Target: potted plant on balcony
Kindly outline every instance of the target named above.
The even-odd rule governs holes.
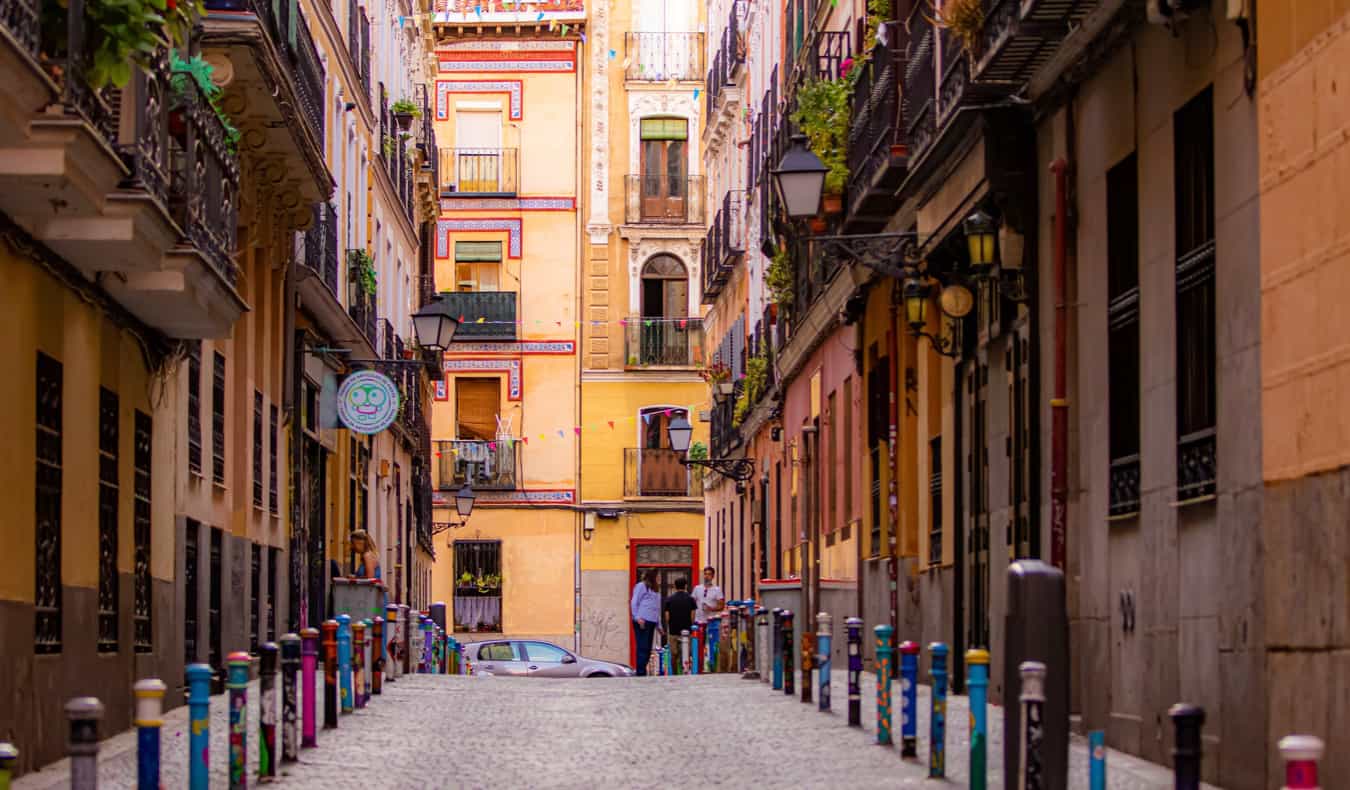
[[[779,306],[792,304],[795,285],[795,279],[790,256],[785,246],[780,246],[773,256],[767,271],[765,283],[771,294],[773,301],[770,307],[772,318],[776,321]]]
[[[984,23],[984,15],[983,0],[946,0],[937,11],[937,19],[931,21],[939,27],[949,30],[960,40],[965,51],[974,56],[978,46],[980,33]]]
[[[712,385],[715,394],[730,394],[733,386],[730,381],[731,373],[729,368],[719,363],[705,368],[699,372],[703,378]]]
[[[402,98],[394,102],[391,108],[391,112],[400,130],[407,131],[411,126],[413,119],[421,116],[421,110],[419,106],[411,100],[406,98]]]
[[[811,149],[827,168],[824,187],[823,210],[827,216],[836,216],[842,213],[842,197],[849,175],[847,163],[847,142],[851,111],[850,100],[855,75],[860,69],[853,68],[849,74],[838,79],[809,81],[797,93],[797,109],[792,118],[807,137]]]
[[[84,5],[84,46],[85,64],[83,78],[94,91],[110,86],[126,87],[135,69],[153,71],[166,45],[183,46],[196,20],[206,12],[200,0],[124,0],[120,2],[91,0]],[[45,2],[41,4],[38,28],[43,38],[40,45],[44,53],[61,52],[66,42],[67,3]],[[52,76],[58,76],[62,66],[52,64],[46,68]]]
[[[358,285],[368,297],[373,297],[376,291],[377,283],[374,262],[370,254],[363,249],[353,249],[348,252],[349,281]]]
[[[466,570],[458,579],[458,588],[462,591],[472,590],[475,585],[474,575]]]

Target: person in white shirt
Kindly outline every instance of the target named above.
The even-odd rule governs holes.
[[[715,577],[715,569],[711,566],[704,567],[703,582],[694,589],[693,596],[697,605],[696,618],[697,623],[707,623],[711,616],[725,609],[725,600],[722,590],[714,583]]]

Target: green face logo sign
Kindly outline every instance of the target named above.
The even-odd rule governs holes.
[[[377,372],[368,370],[355,373],[347,377],[339,389],[337,409],[340,422],[352,431],[362,434],[376,434],[388,428],[398,416],[400,404],[398,389],[389,378]]]

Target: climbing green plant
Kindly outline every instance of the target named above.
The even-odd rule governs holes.
[[[231,154],[236,153],[241,134],[219,104],[222,91],[211,79],[214,68],[197,54],[185,61],[181,58],[176,50],[170,50],[171,81],[174,92],[180,94],[187,89],[185,81],[189,79],[196,83],[209,102],[224,131],[226,147]]]
[[[396,101],[392,104],[390,109],[393,114],[405,114],[413,116],[415,118],[421,117],[421,108],[414,102],[411,99],[403,98]]]
[[[797,108],[791,119],[808,139],[810,148],[828,169],[825,180],[825,193],[830,194],[841,194],[849,177],[847,162],[847,139],[851,112],[850,101],[853,85],[860,70],[855,64],[844,77],[827,80],[813,80],[803,85],[796,93]]]
[[[348,252],[349,278],[359,282],[366,293],[373,296],[376,291],[377,284],[374,263],[369,253],[362,249],[355,249]]]
[[[791,304],[794,296],[795,278],[791,263],[791,259],[785,245],[780,245],[774,254],[767,270],[765,283],[775,304],[785,307]]]
[[[706,460],[708,457],[708,448],[706,444],[700,441],[695,441],[690,446],[687,452],[687,458],[690,460]]]
[[[200,0],[89,0],[84,7],[86,80],[96,91],[108,86],[125,87],[136,68],[148,70],[159,52],[166,46],[183,46],[195,21],[205,10]],[[60,56],[66,54],[66,34],[69,9],[67,0],[44,0],[41,9],[44,52]]]

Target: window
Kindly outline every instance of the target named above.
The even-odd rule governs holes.
[[[783,497],[782,462],[775,462],[774,481],[775,489],[773,510],[774,514],[774,523],[775,559],[774,578],[783,578],[783,550],[784,546],[783,535],[782,507]]]
[[[459,631],[502,632],[501,612],[502,588],[501,541],[454,541],[455,564],[454,628]]]
[[[496,378],[456,378],[454,382],[455,390],[456,425],[456,438],[462,440],[493,441],[497,431],[497,418],[500,412],[500,380]]]
[[[357,518],[358,504],[359,470],[357,443],[356,438],[352,436],[349,440],[349,455],[348,468],[349,472],[348,505],[349,516],[348,523],[348,529],[349,533],[357,529],[358,517]]]
[[[188,466],[190,474],[200,477],[202,472],[201,405],[201,340],[189,342],[188,373]]]
[[[200,523],[190,518],[185,521],[184,552],[185,561],[184,570],[184,661],[186,665],[199,661],[197,646],[199,605],[198,586],[198,545],[200,530]]]
[[[268,641],[276,641],[276,622],[275,611],[277,591],[277,576],[281,572],[280,563],[280,550],[274,547],[268,547],[268,552],[266,614],[266,637]]]
[[[1216,399],[1214,158],[1212,88],[1207,88],[1174,115],[1176,243],[1176,320],[1177,434],[1177,496],[1180,501],[1214,495],[1216,475]]]
[[[268,505],[270,512],[274,515],[279,515],[278,488],[278,458],[280,439],[278,406],[272,403],[269,407],[269,430],[271,439],[270,448],[269,486]]]
[[[221,619],[223,592],[223,571],[222,567],[223,543],[223,530],[211,527],[210,532],[208,622],[208,664],[217,670],[223,667],[222,633],[222,623]]]
[[[119,402],[116,394],[105,388],[99,388],[98,456],[98,625],[97,648],[99,652],[116,652],[118,648],[118,575],[117,571],[119,498]]]
[[[212,418],[213,446],[212,450],[213,474],[213,482],[219,485],[225,485],[225,405],[226,373],[225,356],[215,351],[213,361]]]
[[[935,565],[942,563],[943,547],[943,495],[941,437],[937,436],[930,439],[929,497],[930,524],[929,535],[929,563]]]
[[[250,546],[251,572],[249,617],[250,629],[250,652],[256,655],[258,653],[260,620],[259,615],[259,608],[262,580],[262,557],[261,546],[255,543]]]
[[[843,381],[842,410],[842,446],[841,451],[842,465],[842,520],[846,529],[851,522],[853,514],[852,507],[853,503],[852,496],[854,466],[852,456],[853,450],[852,437],[853,429],[852,396],[853,381],[851,375]],[[845,539],[849,538],[846,532]]]
[[[502,258],[502,243],[498,241],[456,241],[454,250],[456,266],[456,279],[455,290],[462,292],[497,292],[500,288],[500,274]]]
[[[505,152],[501,147],[502,117],[500,110],[456,111],[454,161],[442,165],[452,179],[453,191],[461,193],[500,193],[508,191],[512,179],[507,178]]]
[[[368,486],[371,451],[368,438],[367,443],[359,445],[357,474],[358,478],[358,494],[359,498],[357,503],[359,528],[365,530],[369,530],[369,495]]]
[[[687,143],[687,120],[674,118],[643,118],[640,123],[641,151],[641,216],[645,219],[680,218],[685,217],[687,159],[689,155]]]
[[[63,368],[60,362],[39,352],[36,363],[36,408],[35,571],[35,653],[60,653],[62,648],[62,575],[61,571],[62,535],[62,480]]]
[[[133,475],[133,537],[134,545],[133,568],[133,643],[135,652],[150,652],[153,645],[153,600],[152,577],[150,569],[153,536],[151,522],[153,417],[136,409],[134,416]]]
[[[825,440],[824,467],[821,475],[827,488],[826,508],[827,518],[824,528],[824,532],[831,533],[840,526],[838,506],[838,489],[840,478],[838,467],[838,456],[836,450],[838,439],[839,425],[837,421],[839,417],[837,392],[830,392],[827,399],[826,431],[822,431]]]
[[[871,557],[879,557],[882,553],[882,525],[888,511],[883,505],[883,472],[890,459],[887,445],[889,433],[889,390],[890,370],[889,357],[877,357],[875,347],[869,354],[874,358],[868,377],[868,449],[871,475],[870,508],[871,522],[869,543]]]
[[[1140,385],[1139,292],[1138,265],[1138,181],[1136,156],[1131,154],[1107,172],[1108,312],[1108,340],[1110,491],[1109,514],[1115,517],[1139,512]]]
[[[263,426],[263,397],[261,393],[255,390],[253,414],[252,485],[253,507],[261,509],[263,505],[263,445],[264,441]]]
[[[539,662],[562,663],[569,655],[566,651],[556,646],[539,642],[528,642],[524,644],[526,655],[526,660],[533,662]]]
[[[512,643],[508,642],[489,643],[480,648],[479,653],[479,661],[514,661],[519,660]]]

